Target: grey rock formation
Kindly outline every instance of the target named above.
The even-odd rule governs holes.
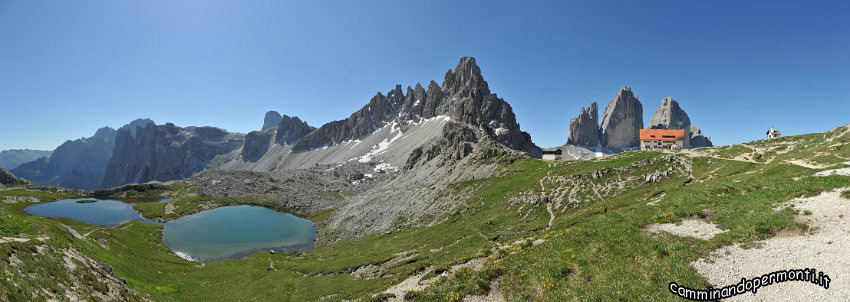
[[[627,86],[620,89],[616,95],[607,106],[603,116],[601,127],[601,137],[602,145],[607,148],[613,150],[620,150],[639,147],[639,131],[643,126],[643,110],[642,105],[630,88]]]
[[[274,111],[269,111],[265,114],[264,121],[263,125],[261,129],[261,130],[265,130],[273,128],[278,126],[278,125],[281,121],[282,117],[278,112]]]
[[[683,129],[687,130],[690,129],[691,123],[690,119],[687,114],[673,98],[668,96],[663,99],[660,105],[651,118],[649,127],[655,129]]]
[[[255,162],[261,158],[268,150],[273,137],[274,137],[274,129],[269,129],[265,131],[253,131],[247,134],[245,137],[242,153],[242,157],[244,161]]]
[[[454,70],[447,70],[442,86],[433,81],[429,83],[427,90],[418,83],[415,88],[407,88],[405,93],[400,84],[385,94],[378,92],[369,103],[346,119],[328,123],[307,135],[293,147],[293,152],[301,152],[350,140],[360,139],[371,134],[384,125],[396,119],[405,120],[427,119],[442,115],[448,116],[453,121],[484,128],[494,140],[512,149],[528,152],[533,156],[539,157],[541,150],[532,143],[529,133],[522,132],[510,105],[491,91],[473,57],[463,57]]]
[[[102,186],[111,187],[131,183],[140,183],[154,180],[163,181],[186,178],[199,171],[203,170],[215,156],[231,152],[242,146],[244,138],[240,135],[232,134],[222,129],[213,127],[178,127],[173,124],[157,125],[152,122],[147,122],[144,128],[121,127],[116,133],[114,153],[105,170],[105,175]]]
[[[0,168],[8,170],[14,169],[24,163],[30,162],[38,159],[42,157],[49,157],[52,153],[52,151],[37,150],[25,149],[12,149],[0,151]]]
[[[103,180],[105,168],[111,156],[115,142],[116,131],[108,126],[98,130],[92,137],[67,141],[55,149],[51,157],[43,157],[31,162],[23,164],[11,171],[16,175],[29,180],[36,184],[43,185],[56,185],[78,189],[94,189],[99,187]]]
[[[0,185],[7,186],[27,184],[29,182],[23,179],[16,177],[15,175],[8,171],[2,168],[0,168]]]
[[[659,107],[653,115],[650,121],[650,127],[656,129],[683,129],[689,137],[689,147],[695,148],[700,147],[709,147],[713,145],[710,139],[701,132],[700,128],[692,124],[688,115],[680,106],[678,102],[669,96],[663,99]]]
[[[277,125],[277,129],[275,135],[275,142],[280,145],[296,143],[309,133],[316,129],[297,117],[291,117],[287,115],[283,115]]]
[[[303,137],[303,139],[294,145],[293,152],[301,152],[329,145],[337,144],[348,140],[357,139],[367,136],[382,126],[384,122],[388,122],[397,116],[402,104],[404,97],[400,84],[399,84],[385,96],[379,92],[372,98],[368,104],[353,114],[347,119],[329,122]]]
[[[600,130],[598,120],[598,107],[596,102],[592,102],[588,108],[581,108],[579,115],[576,117],[571,119],[569,123],[569,135],[568,144],[587,147],[595,147],[599,144],[600,136]]]
[[[690,148],[709,147],[714,146],[709,137],[705,136],[701,131],[701,129],[695,126],[690,126]]]

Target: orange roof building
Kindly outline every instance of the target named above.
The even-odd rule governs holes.
[[[640,129],[640,144],[641,150],[652,150],[675,149],[681,149],[688,148],[688,139],[685,130],[677,129]]]

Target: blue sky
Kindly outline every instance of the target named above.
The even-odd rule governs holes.
[[[511,104],[523,129],[541,146],[555,146],[566,142],[568,119],[593,100],[603,108],[621,86],[629,84],[643,103],[646,122],[664,96],[673,96],[716,144],[730,144],[761,138],[766,128],[774,125],[788,135],[822,131],[850,123],[850,11],[849,1],[497,1],[12,1],[0,0],[0,149],[19,148],[53,149],[66,140],[92,135],[101,126],[118,127],[140,116],[181,125],[211,125],[242,133],[258,129],[267,109],[298,116],[315,126],[346,117],[367,102],[378,91],[388,92],[396,84],[411,85],[437,80],[463,56],[475,56],[492,90]]]

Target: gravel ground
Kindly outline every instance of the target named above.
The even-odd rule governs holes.
[[[769,285],[758,290],[756,294],[749,293],[734,297],[726,301],[847,301],[850,296],[850,240],[846,240],[850,232],[850,201],[840,197],[841,190],[836,190],[813,197],[794,200],[792,204],[803,212],[811,211],[810,215],[800,215],[798,219],[813,228],[813,232],[804,234],[783,234],[760,242],[757,248],[745,249],[737,245],[722,248],[717,250],[706,258],[699,259],[691,264],[716,287],[737,284],[741,278],[751,278],[779,270],[814,268],[829,276],[832,281],[828,290],[808,282],[792,281]]]
[[[679,236],[683,236],[692,237],[704,240],[708,240],[719,234],[724,232],[724,231],[716,227],[716,225],[697,219],[689,219],[676,223],[654,224],[648,226],[646,230],[653,233],[657,233],[664,232]]]
[[[826,176],[835,175],[850,176],[850,168],[840,168],[838,169],[834,169],[822,171],[816,173],[815,176]]]

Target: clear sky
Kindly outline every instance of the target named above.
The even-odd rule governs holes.
[[[825,131],[850,122],[850,1],[434,1],[18,1],[0,0],[0,149],[19,148],[53,149],[66,140],[92,135],[101,126],[119,127],[140,116],[181,125],[211,125],[242,133],[260,128],[266,110],[299,116],[315,126],[346,117],[366,103],[378,91],[387,92],[396,84],[411,85],[437,80],[463,56],[475,56],[492,90],[511,104],[523,129],[541,146],[555,146],[566,142],[568,119],[592,101],[598,101],[602,110],[620,86],[630,85],[643,104],[646,123],[664,96],[673,96],[716,144],[730,144],[761,138],[771,125],[789,135]]]

